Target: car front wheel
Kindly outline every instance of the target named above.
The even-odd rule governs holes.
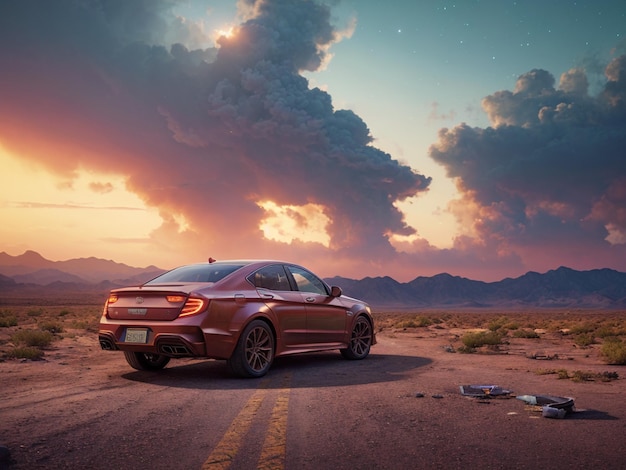
[[[148,371],[154,371],[163,369],[170,361],[169,357],[157,354],[126,351],[125,351],[124,352],[126,360],[130,366],[137,370]]]
[[[353,328],[348,348],[339,350],[345,359],[357,360],[364,359],[369,353],[372,342],[372,327],[369,321],[363,316],[359,316],[356,321]]]
[[[234,374],[243,377],[250,377],[255,378],[264,376],[268,371],[272,364],[274,356],[274,335],[267,323],[261,320],[254,320],[246,327],[240,337],[232,356],[228,361],[230,367]]]

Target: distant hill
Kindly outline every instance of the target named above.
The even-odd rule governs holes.
[[[508,278],[501,281],[487,283],[441,273],[432,277],[419,277],[407,283],[400,283],[388,277],[368,278],[359,281],[338,277],[326,279],[328,283],[341,286],[345,294],[366,300],[374,306],[390,308],[451,307],[490,308],[494,307],[591,308],[626,308],[626,273],[608,269],[599,269],[587,271],[577,271],[564,267],[543,274],[531,272],[514,279]]]
[[[390,277],[369,277],[359,280],[337,277],[324,279],[330,284],[341,286],[346,295],[362,299],[379,309],[436,308],[524,308],[529,307],[552,308],[596,308],[617,309],[626,308],[626,273],[608,269],[599,269],[587,271],[576,271],[565,267],[543,273],[529,272],[517,278],[509,278],[496,282],[487,282],[472,280],[444,273],[429,277],[420,276],[409,282],[401,283]],[[34,296],[62,299],[73,295],[80,299],[89,294],[103,297],[111,288],[141,284],[165,271],[154,266],[139,268],[93,257],[54,262],[46,259],[34,251],[28,251],[16,257],[0,252],[0,300],[11,298],[27,298]]]
[[[33,251],[27,251],[21,255],[11,256],[4,252],[0,252],[0,274],[13,278],[17,283],[29,283],[45,285],[55,281],[96,284],[105,281],[116,281],[120,284],[128,284],[144,282],[165,271],[152,265],[144,268],[133,267],[110,260],[99,259],[94,257],[73,259],[65,261],[51,261],[44,258],[38,253]]]

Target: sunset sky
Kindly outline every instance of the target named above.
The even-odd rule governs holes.
[[[478,280],[493,281],[566,266],[581,270],[607,267],[626,272],[626,5],[623,0],[470,0],[466,1],[364,0],[2,0],[0,8],[0,250],[15,256],[33,249],[52,261],[93,256],[137,266],[172,267],[209,258],[278,258],[305,265],[323,276],[367,277],[388,275],[401,282],[445,272]]]

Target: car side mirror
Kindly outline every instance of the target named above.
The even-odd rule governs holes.
[[[332,286],[331,289],[331,296],[334,297],[340,297],[342,294],[343,293],[341,288],[337,286]]]

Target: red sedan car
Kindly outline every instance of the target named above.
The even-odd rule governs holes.
[[[99,326],[99,342],[103,350],[123,351],[130,366],[139,370],[161,370],[172,358],[201,357],[226,360],[234,374],[245,377],[261,377],[267,373],[275,357],[295,353],[338,349],[346,359],[364,359],[376,341],[370,306],[365,302],[345,296],[338,286],[331,287],[310,271],[298,265],[278,261],[244,260],[214,262],[183,266],[169,271],[142,285],[111,290]]]

